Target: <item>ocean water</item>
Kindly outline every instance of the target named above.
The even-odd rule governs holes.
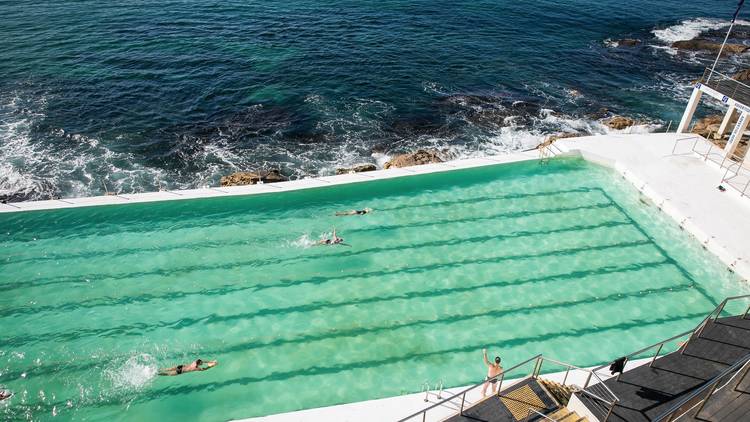
[[[480,349],[500,355],[508,367],[538,353],[583,366],[595,365],[693,327],[726,296],[747,293],[750,288],[612,171],[575,159],[554,159],[544,166],[535,161],[278,194],[5,214],[0,214],[0,385],[15,392],[15,397],[0,403],[0,418],[11,420],[191,420],[210,421],[240,418],[417,392],[423,384],[457,386],[478,382],[486,373]],[[173,377],[156,377],[156,370],[197,359],[218,359],[219,365],[209,371]],[[347,245],[316,246],[334,227]],[[374,211],[364,216],[335,217],[334,212],[369,207]]]
[[[362,162],[381,163],[393,154],[428,147],[443,150],[447,158],[493,154],[533,147],[550,132],[604,133],[608,130],[591,114],[603,107],[644,121],[636,130],[658,130],[679,116],[691,83],[713,57],[673,51],[669,43],[702,35],[718,39],[737,5],[735,0],[658,1],[478,1],[458,3],[450,1],[227,1],[0,1],[0,200],[13,201],[216,185],[222,175],[239,170],[279,168],[290,178],[333,173],[336,167]],[[745,56],[723,59],[718,70],[729,73],[746,66]],[[640,47],[620,47],[614,41],[625,36],[644,40]]]

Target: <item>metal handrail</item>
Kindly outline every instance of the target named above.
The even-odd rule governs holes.
[[[543,419],[554,422],[559,422],[559,420],[551,418],[544,414],[532,408],[529,408],[527,414],[526,418],[523,420],[528,421],[529,421],[532,415],[532,414],[536,414],[537,416],[541,416]]]
[[[654,348],[658,346],[663,346],[663,345],[679,338],[683,337],[688,334],[695,332],[697,328],[694,328],[664,340],[658,342],[634,352],[624,356],[628,360],[634,356],[640,355],[644,352]],[[595,372],[597,372],[611,365],[611,363],[607,363],[592,370]],[[706,316],[699,326],[703,324],[707,320]]]
[[[690,134],[688,136],[676,139],[672,150],[671,155],[675,155],[676,148],[679,142],[682,141],[689,140],[693,140],[695,141],[691,149],[691,152],[695,152],[695,148],[697,144],[698,141],[703,138],[700,135],[696,134]]]
[[[750,354],[747,354],[733,364],[692,392],[680,400],[674,405],[651,421],[655,422],[659,422],[668,418],[671,420],[675,413],[679,412],[683,406],[690,402],[706,390],[707,388],[712,387],[710,392],[703,401],[704,403],[710,399],[714,392],[716,387],[721,379],[734,372],[740,369],[750,361]],[[699,414],[702,407],[698,412]]]
[[[437,407],[443,406],[445,404],[452,401],[460,396],[464,397],[461,408],[463,411],[463,406],[465,399],[465,394],[470,391],[483,385],[485,382],[498,379],[501,384],[505,374],[533,361],[542,357],[543,355],[539,354],[512,367],[493,377],[486,379],[467,388],[449,397],[426,408],[397,421],[399,422],[403,422],[413,418],[413,417],[421,415],[426,415],[427,412]],[[500,390],[500,386],[498,386],[498,394]]]
[[[559,365],[567,367],[566,373],[562,384],[565,385],[565,382],[571,369],[573,369],[589,373],[590,377],[587,379],[586,384],[581,391],[582,392],[592,396],[608,404],[613,404],[613,402],[619,401],[616,395],[604,382],[596,373],[595,370],[583,368],[569,364],[550,358],[546,358],[542,356],[542,364],[544,360],[552,362]],[[602,385],[612,397],[612,399],[608,400],[586,390],[590,383],[591,376],[595,377],[599,382],[593,385]],[[541,363],[540,368],[541,370]]]
[[[721,77],[726,79],[727,81],[731,81],[732,84],[735,84],[750,90],[750,86],[746,84],[727,75],[723,74],[719,72],[706,67],[704,71],[704,74],[701,80],[701,83],[711,86],[710,82],[703,82],[708,80],[707,76],[710,75],[713,77],[713,75],[717,75]]]
[[[545,358],[542,354],[538,354],[505,370],[500,374],[475,384],[439,402],[397,421],[404,422],[421,415],[424,422],[428,412],[438,407],[444,406],[461,396],[461,404],[459,414],[463,413],[467,393],[483,385],[488,381],[495,380],[499,382],[497,395],[501,394],[503,382],[505,375],[535,360],[538,360],[531,374],[518,379],[520,380],[538,376],[545,360],[567,367],[566,376],[571,369],[581,370],[590,374],[589,378],[581,392],[609,405],[609,413],[620,400],[599,376],[597,372],[611,365],[608,363],[592,369],[585,369],[550,358]],[[692,336],[680,346],[683,352],[694,335],[699,338],[711,319],[717,321],[728,302],[735,300],[750,298],[750,294],[727,297],[721,302],[694,328],[631,353],[625,356],[627,362],[631,357],[639,355],[648,350],[658,347],[657,351],[652,358],[651,365],[653,364],[665,344],[689,334]],[[595,377],[599,382],[590,385],[602,385],[613,398],[608,400],[588,390],[591,377]],[[742,316],[745,319],[750,312],[750,306],[748,306]]]
[[[700,83],[715,90],[724,95],[742,104],[746,105],[750,104],[750,86],[728,76],[710,69],[706,68],[702,77]]]
[[[750,294],[742,295],[728,297],[726,298],[718,305],[694,328],[643,348],[624,356],[629,361],[631,357],[639,355],[646,351],[654,348],[658,346],[660,347],[671,341],[675,340],[688,334],[697,332],[699,337],[707,322],[712,318],[715,320],[718,319],[721,313],[728,302],[739,299],[750,298]],[[607,363],[592,370],[597,372],[609,366],[611,363]],[[748,310],[743,314],[743,318],[747,316]],[[686,347],[687,343],[685,343],[682,348]]]
[[[589,396],[608,405],[610,410],[615,406],[619,399],[614,393],[593,370],[582,368],[550,358],[546,358],[541,353],[528,359],[505,370],[500,374],[475,384],[447,398],[428,407],[399,420],[398,422],[404,422],[421,415],[421,420],[425,421],[428,412],[438,407],[442,407],[451,402],[461,397],[461,402],[459,414],[462,414],[466,403],[466,394],[492,380],[499,380],[497,395],[502,396],[502,383],[506,375],[523,366],[535,361],[537,361],[531,373],[516,380],[523,380],[530,377],[535,378],[539,375],[545,361],[549,361],[567,368],[565,381],[569,372],[574,369],[590,373],[585,386],[580,392]],[[592,385],[601,385],[611,397],[610,399],[604,398],[597,394],[587,390],[592,376],[599,382]]]

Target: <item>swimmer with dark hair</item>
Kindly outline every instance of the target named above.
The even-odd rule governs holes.
[[[13,394],[10,390],[3,389],[0,389],[0,401],[2,401],[10,398],[14,395]]]
[[[367,214],[372,212],[373,210],[370,208],[365,208],[361,210],[353,210],[336,212],[335,215],[338,216],[343,216],[362,215]]]
[[[217,360],[205,362],[205,366],[203,366],[204,362],[202,359],[198,359],[190,364],[179,365],[169,368],[163,369],[158,372],[158,375],[163,376],[175,376],[190,372],[203,371],[210,369],[218,364]]]
[[[337,236],[335,226],[333,229],[332,237],[329,239],[323,239],[319,240],[317,244],[320,245],[336,245],[340,244],[342,245],[349,246],[343,243],[344,239]]]

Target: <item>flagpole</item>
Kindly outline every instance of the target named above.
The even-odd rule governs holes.
[[[706,81],[707,84],[710,80],[721,55],[726,44],[729,36],[737,18],[739,14],[740,10],[744,3],[744,0],[740,0],[736,11],[732,19],[728,30],[713,65]]]
[[[722,44],[715,60],[713,64],[710,72],[707,79],[706,83],[710,82],[711,77],[713,73],[727,41],[731,31],[734,25],[734,20],[733,20],[730,25],[724,40]]]

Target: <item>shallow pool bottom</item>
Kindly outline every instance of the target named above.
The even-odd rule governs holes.
[[[512,363],[537,353],[587,366],[692,327],[725,296],[747,290],[723,266],[656,209],[641,202],[638,193],[612,172],[579,159],[556,159],[544,164],[534,161],[267,195],[86,208],[0,215],[4,295],[0,314],[4,327],[1,381],[19,394],[2,410],[10,417],[42,417],[56,413],[77,419],[133,418],[150,419],[159,413],[194,419],[239,418],[417,392],[425,381],[453,386],[472,383],[483,377],[482,347]],[[220,365],[210,371],[176,377],[154,377],[155,369],[198,358],[219,359]],[[347,246],[314,246],[335,227]],[[364,216],[336,217],[334,212],[369,207],[375,211]]]

